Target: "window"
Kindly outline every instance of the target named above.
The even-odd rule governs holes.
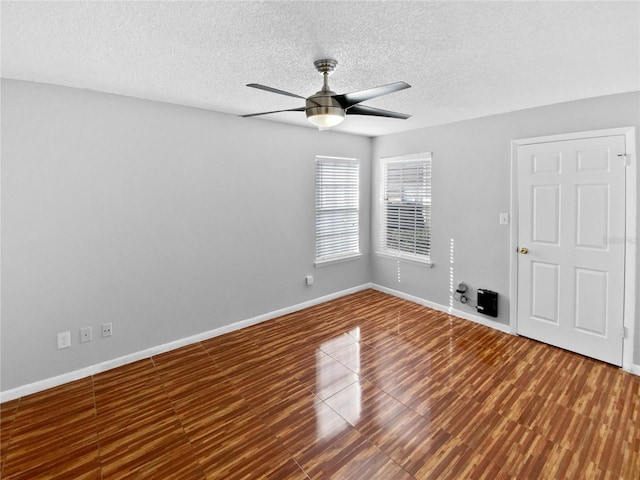
[[[378,253],[426,263],[430,263],[430,224],[431,202],[431,153],[424,153],[415,155],[382,159],[380,192]]]
[[[316,265],[333,261],[359,256],[359,161],[354,159],[327,157],[316,157]]]

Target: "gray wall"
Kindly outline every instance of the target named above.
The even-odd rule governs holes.
[[[362,251],[369,252],[370,139],[304,128],[82,90],[25,82],[2,80],[2,274],[1,387],[3,391],[264,314],[369,282],[369,257],[314,269],[314,155],[357,157],[361,160],[362,209],[361,213]],[[56,333],[71,329],[73,347],[57,351]],[[93,326],[94,341],[78,344],[80,327]],[[113,321],[114,337],[100,339],[99,324]],[[313,287],[304,286],[304,276],[310,273],[316,277]]]
[[[432,235],[433,268],[401,262],[399,280],[396,260],[372,255],[372,279],[377,284],[445,306],[450,306],[450,282],[466,281],[473,289],[484,288],[496,291],[500,294],[499,315],[495,322],[509,324],[509,227],[499,225],[499,212],[510,212],[510,169],[512,140],[547,135],[620,127],[636,126],[636,142],[640,138],[640,92],[636,92],[553,105],[375,138],[373,142],[373,177],[377,175],[379,158],[421,152],[433,152]],[[640,363],[640,304],[636,309],[635,364]],[[464,311],[473,312],[471,307],[454,302],[454,307]],[[637,240],[639,231],[628,234]]]
[[[640,137],[640,93],[610,96],[550,106],[369,139],[135,99],[49,85],[2,80],[2,226],[1,387],[4,391],[298,304],[370,282],[446,306],[450,304],[449,280],[498,291],[501,295],[499,323],[509,323],[509,228],[498,226],[498,213],[510,211],[510,141],[516,138],[635,125]],[[396,261],[370,255],[372,158],[433,151],[433,269],[401,262],[399,282]],[[365,256],[357,260],[314,269],[314,155],[357,157],[361,159],[361,246]],[[71,329],[73,348],[56,350],[56,333]],[[77,331],[84,326],[94,327],[94,342],[79,344]],[[114,337],[99,339],[99,324],[113,321]],[[311,273],[316,278],[313,287],[304,286],[304,275]],[[640,363],[640,341],[636,339],[636,364]]]

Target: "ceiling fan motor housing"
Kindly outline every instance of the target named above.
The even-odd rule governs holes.
[[[331,116],[339,118],[341,122],[345,115],[345,111],[338,101],[332,96],[336,93],[329,91],[325,92],[321,91],[306,99],[306,116],[314,124],[312,117],[327,118],[324,116]]]

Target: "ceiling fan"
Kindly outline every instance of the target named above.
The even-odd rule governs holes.
[[[323,59],[313,62],[316,68],[323,76],[323,88],[306,99],[302,96],[256,83],[246,84],[250,87],[305,100],[306,104],[304,107],[242,115],[242,117],[250,117],[275,113],[294,111],[304,111],[309,121],[322,130],[333,127],[341,123],[346,115],[363,115],[402,119],[409,119],[410,115],[380,109],[363,105],[361,102],[411,87],[406,82],[397,82],[360,91],[344,94],[337,94],[330,89],[328,83],[328,76],[336,69],[337,61],[332,59]]]

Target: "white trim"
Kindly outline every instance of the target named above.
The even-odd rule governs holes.
[[[625,129],[625,149],[629,163],[626,168],[626,220],[625,231],[628,240],[625,244],[625,299],[623,324],[627,334],[623,342],[623,358],[622,369],[640,375],[640,365],[634,365],[636,309],[637,295],[638,288],[636,284],[637,272],[637,247],[639,238],[635,237],[638,231],[637,194],[637,181],[638,175],[635,128],[631,127]]]
[[[360,162],[358,158],[346,157],[329,156],[325,155],[316,155],[315,158],[318,159],[323,159],[341,161],[345,161],[345,163],[358,163]]]
[[[375,284],[371,284],[371,288],[381,292],[389,294],[412,302],[424,306],[467,320],[495,329],[504,333],[510,333],[509,326],[489,320],[481,315],[478,315],[449,307],[418,297],[399,291]]]
[[[91,376],[121,366],[141,360],[185,346],[199,342],[269,320],[347,295],[371,288],[372,284],[365,284],[347,289],[251,318],[220,327],[212,330],[129,354],[57,376],[38,381],[9,390],[0,392],[0,403],[15,399],[70,382]]]
[[[330,265],[347,261],[354,260],[361,258],[364,255],[361,253],[353,253],[342,256],[338,257],[333,257],[328,259],[322,260],[317,260],[313,263],[316,268]]]
[[[515,143],[519,146],[543,143],[558,142],[572,140],[584,139],[620,135],[634,135],[635,127],[623,127],[617,128],[595,130],[591,131],[573,132],[568,133],[526,138],[513,140],[511,144]],[[627,137],[626,147],[630,147],[629,140]],[[633,150],[635,153],[635,142],[634,144]]]
[[[411,161],[422,160],[426,158],[432,158],[432,151],[427,151],[423,152],[403,155],[398,155],[383,157],[379,157],[379,160],[384,161],[391,163],[398,163]]]
[[[390,253],[381,250],[381,251],[374,252],[375,255],[381,257],[403,262],[417,264],[425,267],[432,268],[433,264],[430,258],[418,257],[420,256],[406,254]]]
[[[509,256],[509,296],[510,300],[509,323],[509,329],[511,333],[517,334],[517,296],[518,292],[517,285],[517,242],[518,244],[517,228],[519,219],[518,212],[518,202],[517,177],[518,173],[517,166],[517,162],[518,148],[520,144],[518,140],[511,141],[511,182],[510,186],[511,204],[509,234],[510,255]]]
[[[623,350],[622,369],[640,376],[640,365],[633,363],[635,347],[635,313],[637,289],[636,284],[637,254],[637,246],[638,240],[635,236],[638,228],[637,219],[637,158],[635,134],[635,127],[616,128],[554,135],[513,140],[511,144],[511,212],[510,239],[510,333],[516,333],[517,329],[517,228],[518,224],[517,181],[517,153],[518,147],[531,144],[620,135],[625,137],[626,154],[629,161],[626,172],[626,197],[625,201],[626,219],[625,229],[628,240],[625,244],[625,284],[623,325],[627,332],[623,342]]]

